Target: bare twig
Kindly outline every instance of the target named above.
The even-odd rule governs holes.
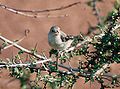
[[[98,21],[98,24],[102,24],[101,18],[99,14],[99,11],[96,5],[97,0],[93,0],[92,2],[93,4],[93,8],[94,14],[96,17]]]
[[[24,12],[36,13],[40,13],[49,12],[61,10],[69,8],[73,6],[81,3],[80,1],[78,2],[77,2],[64,6],[57,8],[50,9],[40,10],[24,10],[12,8],[2,4],[0,4],[1,9],[2,8],[7,9],[15,11]]]
[[[33,54],[30,50],[26,49],[23,47],[17,44],[16,43],[9,40],[2,36],[0,36],[0,39],[15,47],[23,51],[24,52],[34,56],[38,58],[39,59],[44,59],[45,61],[46,57],[44,57],[38,54],[34,53]]]
[[[50,12],[57,11],[69,8],[75,5],[80,4],[80,0],[79,2],[77,2],[70,4],[66,6],[64,6],[57,8],[50,9],[40,10],[25,10],[17,9],[10,7],[7,6],[1,3],[0,2],[0,7],[9,11],[13,13],[18,14],[25,16],[36,18],[43,17],[64,17],[68,15],[64,15],[54,16],[49,14],[47,15],[37,15],[40,13]],[[29,13],[29,14],[28,15],[28,13]],[[31,14],[30,15],[30,13],[31,13]]]
[[[118,29],[120,30],[120,23],[116,24],[116,26],[111,30],[114,31]]]
[[[25,36],[26,38],[29,33],[30,31],[31,30],[27,29],[26,28],[24,36],[19,39],[20,40],[15,40],[14,43],[18,44],[19,43],[23,40],[25,39]],[[9,48],[13,46],[13,44],[9,44],[11,45],[8,45],[4,47],[2,47],[0,51],[2,51]]]
[[[46,62],[51,61],[51,59],[47,59],[45,60],[41,60],[36,62],[30,63],[24,63],[16,64],[12,64],[8,65],[10,64],[5,64],[5,63],[1,65],[0,64],[0,68],[5,67],[28,67],[32,65],[34,65],[41,64]]]
[[[85,41],[83,41],[80,43],[79,43],[75,46],[68,48],[70,49],[65,50],[65,52],[73,51],[74,49],[81,46],[82,45],[83,45],[88,42],[91,42],[93,40],[89,37],[87,37],[83,40]]]
[[[13,44],[6,46],[1,49],[1,51],[2,51],[9,48],[13,46]],[[15,41],[14,43],[18,44],[19,43],[25,38],[25,36],[23,37],[19,40]]]
[[[88,36],[83,40],[85,41],[81,41],[83,42],[77,44],[76,46],[70,47],[70,48],[65,50],[65,52],[73,51],[75,48],[80,47],[80,46],[85,44],[86,43],[92,42],[94,40]],[[101,34],[97,35],[94,36],[94,39],[101,38],[106,34],[102,32]],[[112,31],[114,31],[118,29],[119,27],[120,29],[120,23],[119,23],[114,27],[113,27]]]
[[[93,77],[97,77],[104,74],[105,69],[109,67],[109,64],[106,64],[101,67],[103,68],[100,68],[97,72],[96,70],[96,74],[95,72]]]

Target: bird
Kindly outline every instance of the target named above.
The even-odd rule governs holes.
[[[59,26],[54,25],[54,26],[51,27],[49,32],[48,33],[48,42],[50,46],[54,49],[59,50],[64,50],[68,49],[71,45],[74,39],[74,36],[65,34],[61,29]]]

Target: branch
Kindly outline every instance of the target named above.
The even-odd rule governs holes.
[[[95,72],[93,77],[97,77],[101,75],[103,75],[103,74],[105,70],[105,69],[109,67],[109,64],[106,64],[101,67],[103,68],[101,68],[97,71]]]
[[[64,6],[57,8],[50,9],[40,10],[27,10],[15,9],[2,4],[1,2],[0,7],[6,9],[15,11],[24,12],[37,13],[51,12],[65,9],[69,8],[73,6],[81,3],[80,1],[78,2],[77,2],[70,4],[66,6]]]
[[[11,65],[3,63],[0,65],[0,68],[5,67],[28,67],[34,65],[41,64],[52,60],[50,59],[45,59],[47,60],[43,60],[31,63],[26,63],[14,64],[9,64]]]
[[[73,51],[74,49],[80,47],[82,45],[83,45],[88,42],[91,42],[93,40],[89,37],[87,37],[83,40],[85,41],[83,41],[80,43],[79,43],[75,46],[68,48],[70,49],[65,50],[65,52]]]
[[[34,56],[39,59],[43,59],[41,60],[45,59],[43,60],[47,59],[47,58],[36,53],[32,53],[30,50],[26,49],[19,45],[14,42],[11,41],[2,36],[0,36],[0,39],[5,42],[6,42],[11,45],[12,45],[18,49],[22,50],[24,52]],[[49,60],[53,60],[51,59],[49,58]]]
[[[93,0],[92,2],[93,4],[93,8],[94,14],[96,17],[98,21],[98,24],[102,24],[101,18],[99,14],[99,11],[96,5],[97,0]]]
[[[20,39],[15,41],[14,43],[18,44],[19,43],[23,40],[25,39],[25,36],[26,38],[29,33],[30,31],[31,30],[27,29],[26,28],[24,36],[20,38]],[[11,45],[8,45],[4,47],[2,47],[0,51],[2,51],[9,48],[13,46],[13,44],[9,44]]]
[[[13,46],[13,44],[9,45],[1,48],[0,52],[1,51],[2,51],[9,48]],[[25,36],[23,37],[19,40],[15,41],[14,43],[18,44],[19,43],[25,38]]]
[[[0,2],[0,7],[9,11],[13,13],[18,14],[25,16],[32,17],[33,18],[46,17],[63,17],[68,15],[54,16],[50,16],[49,14],[45,16],[46,15],[41,16],[43,15],[38,16],[38,13],[42,13],[49,12],[57,11],[69,8],[73,6],[81,3],[80,1],[78,2],[77,2],[70,4],[66,6],[64,6],[57,8],[50,9],[40,10],[25,10],[17,9],[10,7],[7,6],[1,3]],[[31,14],[27,14],[27,13],[31,13]],[[32,13],[34,15],[31,15]]]
[[[81,43],[79,43],[76,46],[71,47],[65,50],[65,52],[73,51],[75,49],[81,46],[81,45],[84,45],[86,43],[92,42],[94,40],[98,39],[98,38],[102,38],[106,34],[104,33],[103,30],[101,34],[97,35],[94,36],[94,39],[91,38],[88,36],[84,40],[84,41],[82,41]],[[120,23],[118,23],[115,27],[112,28],[112,31],[114,31],[117,30],[118,28],[120,28]],[[102,30],[102,29],[101,29]]]
[[[113,28],[112,27],[112,31],[114,31],[120,28],[120,23],[117,23],[119,24],[115,24],[117,25]]]

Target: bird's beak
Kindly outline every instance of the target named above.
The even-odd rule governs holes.
[[[56,36],[60,33],[56,32],[55,35]]]
[[[55,32],[55,36],[56,36],[60,33],[58,32],[59,31]]]

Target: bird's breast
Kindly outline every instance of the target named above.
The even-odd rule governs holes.
[[[50,36],[52,35],[48,35],[48,39],[49,45],[53,48],[58,49],[62,49],[64,46],[64,44],[61,40],[60,36],[54,36],[56,35],[52,36],[54,35]]]

